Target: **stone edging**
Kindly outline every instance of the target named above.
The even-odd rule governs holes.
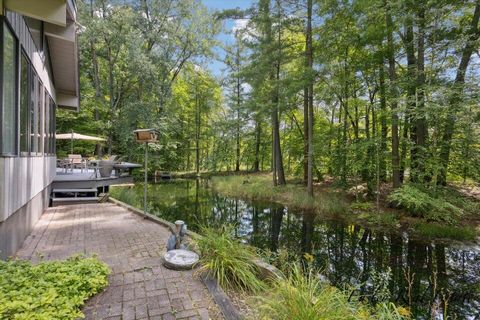
[[[109,201],[124,208],[132,212],[156,223],[168,228],[173,232],[175,225],[168,221],[148,213],[145,215],[143,211],[116,199],[109,197]],[[273,279],[277,278],[281,276],[281,273],[276,267],[258,259],[253,261],[260,270],[260,277],[264,280]],[[197,233],[187,229],[187,235],[191,238],[198,238],[203,237]]]
[[[204,274],[201,274],[201,278],[214,300],[220,308],[226,319],[238,320],[242,319],[242,317],[228,296],[218,284],[216,280]],[[173,232],[175,225],[168,221],[148,213],[145,215],[143,211],[116,199],[109,197],[109,202],[113,203],[149,220],[168,228]],[[277,268],[258,259],[253,261],[255,265],[259,268],[260,276],[263,280],[274,279],[280,277],[281,273]],[[191,238],[198,238],[203,236],[193,231],[187,230],[187,235]]]

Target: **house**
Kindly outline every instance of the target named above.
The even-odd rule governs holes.
[[[0,36],[0,197],[0,258],[5,258],[15,253],[49,204],[50,188],[56,172],[55,138],[55,113],[57,108],[79,109],[79,85],[77,39],[76,6],[74,0],[0,0],[1,27]]]

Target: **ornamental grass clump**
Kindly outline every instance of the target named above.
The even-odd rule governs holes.
[[[303,273],[300,267],[293,265],[290,270],[289,275],[274,282],[268,293],[259,297],[259,311],[262,319],[295,320],[304,320],[337,319],[347,320],[370,319],[370,312],[362,306],[353,304],[349,302],[345,294],[336,288],[323,282],[312,272]]]
[[[200,265],[201,263],[201,271],[205,272],[216,279],[221,287],[228,289],[237,289],[243,291],[257,292],[264,288],[264,283],[258,278],[259,270],[257,266],[254,262],[256,258],[256,254],[253,248],[238,242],[230,236],[228,230],[224,229],[221,230],[209,228],[203,228],[201,232],[203,237],[196,239],[196,243],[201,254]]]
[[[52,261],[44,262],[34,265],[30,262],[20,260],[0,261],[0,319],[76,319],[84,317],[81,307],[87,299],[100,291],[107,286],[110,270],[108,266],[94,257],[90,258],[75,256],[63,261]]]
[[[406,309],[387,302],[379,304],[374,308],[357,301],[351,301],[349,295],[325,282],[321,281],[317,274],[312,270],[308,271],[304,271],[297,265],[291,265],[288,269],[288,275],[278,279],[272,283],[271,288],[255,299],[259,302],[258,306],[260,319],[291,320],[359,320],[364,319],[399,320],[410,319],[410,312]]]

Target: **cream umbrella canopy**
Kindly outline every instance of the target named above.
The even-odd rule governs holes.
[[[71,153],[73,153],[73,141],[75,140],[94,141],[106,141],[106,139],[98,137],[85,135],[73,132],[69,133],[56,134],[56,139],[61,140],[71,140]]]

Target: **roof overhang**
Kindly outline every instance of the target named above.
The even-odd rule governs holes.
[[[52,70],[57,96],[57,106],[79,111],[79,85],[78,62],[78,53],[76,29],[75,23],[71,22],[63,28],[53,24],[47,23],[44,26],[45,35],[47,36],[50,55],[52,63]]]
[[[14,11],[22,15],[61,26],[66,26],[67,16],[67,9],[70,9],[73,13],[75,8],[67,8],[75,4],[72,1],[60,0],[3,0],[4,6],[7,10]]]

